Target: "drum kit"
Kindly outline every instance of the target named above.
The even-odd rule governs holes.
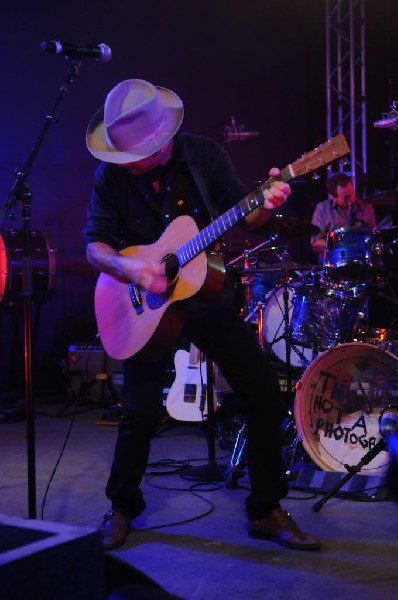
[[[398,332],[394,318],[388,320],[387,311],[382,310],[376,328],[369,318],[370,307],[381,297],[398,316],[398,302],[384,266],[384,252],[390,252],[398,238],[398,227],[391,227],[374,231],[364,228],[343,228],[329,232],[327,237],[323,263],[315,265],[299,264],[289,259],[286,243],[293,237],[309,238],[319,232],[318,228],[308,222],[279,215],[272,225],[274,233],[269,240],[227,263],[227,268],[240,266],[239,274],[244,291],[243,318],[255,327],[261,347],[285,369],[288,394],[293,372],[296,379],[295,392],[292,396],[296,436],[310,457],[321,469],[329,471],[345,471],[377,443],[380,409],[398,404]],[[367,474],[382,474],[388,462],[388,454],[382,451],[379,457],[368,466]],[[374,204],[385,205],[397,202],[396,193],[375,195],[368,200]],[[277,261],[266,263],[261,255],[270,250],[280,250]]]

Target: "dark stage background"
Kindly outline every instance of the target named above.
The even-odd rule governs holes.
[[[85,148],[85,129],[91,117],[102,104],[109,89],[124,78],[143,78],[175,90],[185,102],[186,115],[182,130],[209,135],[227,146],[242,179],[254,188],[259,180],[264,180],[271,165],[284,166],[326,139],[325,64],[325,3],[321,0],[200,0],[148,0],[144,3],[124,0],[56,3],[45,0],[6,3],[2,10],[0,46],[3,59],[1,103],[0,194],[5,201],[15,180],[14,170],[24,164],[66,77],[70,62],[41,51],[39,42],[53,40],[96,44],[103,42],[112,47],[113,57],[109,64],[87,59],[59,108],[60,122],[51,126],[26,181],[33,193],[31,228],[45,232],[46,240],[57,249],[55,291],[48,301],[34,306],[35,386],[55,386],[70,343],[92,339],[96,332],[93,303],[96,275],[86,263],[81,236],[93,172],[97,163]],[[368,192],[391,189],[396,183],[391,160],[396,133],[372,127],[398,96],[397,43],[398,3],[394,0],[367,1],[366,5],[367,65]],[[7,389],[22,381],[22,320],[20,311],[3,300],[0,306],[0,389]],[[324,197],[323,177],[296,182],[286,210],[309,221],[316,202]],[[250,131],[259,131],[259,137],[232,143],[225,142],[224,128],[233,116]],[[6,220],[2,230],[21,229],[21,207],[17,205],[15,221]],[[312,260],[306,239],[298,250],[301,260]]]

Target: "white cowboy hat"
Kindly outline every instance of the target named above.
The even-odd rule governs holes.
[[[162,87],[155,86],[148,82],[140,79],[130,79],[121,82],[112,89],[107,96],[103,107],[94,115],[87,129],[86,140],[88,150],[97,158],[107,162],[120,164],[138,161],[153,154],[170,140],[180,127],[184,113],[184,108],[181,100],[174,92]]]

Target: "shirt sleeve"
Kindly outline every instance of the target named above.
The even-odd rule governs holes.
[[[312,243],[320,239],[325,239],[326,237],[328,224],[325,222],[324,207],[323,203],[319,202],[316,206],[313,215],[311,223],[316,226],[320,229],[320,232],[311,238]]]
[[[112,200],[117,192],[117,182],[112,173],[112,166],[105,163],[100,163],[94,174],[90,201],[87,208],[87,218],[85,227],[83,230],[83,239],[85,244],[99,241],[107,244],[119,251],[123,246],[123,240],[121,240],[119,218],[116,203]]]

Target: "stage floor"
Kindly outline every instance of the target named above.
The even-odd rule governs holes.
[[[169,592],[184,599],[301,599],[350,599],[355,596],[370,600],[376,597],[395,598],[398,588],[397,560],[398,506],[392,500],[365,501],[333,497],[316,513],[312,507],[321,496],[312,491],[291,490],[283,505],[303,528],[323,540],[323,549],[317,552],[292,551],[270,542],[251,539],[247,533],[244,501],[248,487],[247,476],[239,478],[239,486],[229,489],[223,481],[207,483],[188,480],[180,476],[182,466],[208,465],[208,451],[203,425],[168,420],[154,439],[146,479],[143,485],[147,506],[145,513],[138,519],[124,546],[112,553],[128,565],[149,576]],[[45,492],[71,425],[73,411],[60,400],[36,401],[35,443],[37,518],[52,522],[83,526],[96,527],[109,506],[104,491],[111,461],[116,431],[106,407],[86,406],[78,408],[62,458],[49,488],[44,509],[42,505]],[[0,512],[9,516],[28,517],[28,490],[26,420],[10,420],[0,422],[1,487]],[[216,465],[229,466],[230,455],[216,440]]]

